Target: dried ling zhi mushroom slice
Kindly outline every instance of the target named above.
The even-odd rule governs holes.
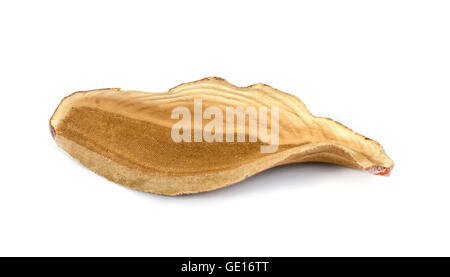
[[[77,92],[63,99],[50,120],[50,128],[56,142],[59,146],[88,168],[112,181],[138,190],[168,195],[188,194],[217,189],[240,181],[266,169],[283,164],[303,162],[327,162],[360,169],[379,175],[388,175],[394,164],[378,143],[354,132],[333,120],[313,116],[298,98],[263,84],[257,84],[247,87],[237,87],[220,78],[214,77],[180,85],[164,93],[153,93],[115,89],[106,89]]]

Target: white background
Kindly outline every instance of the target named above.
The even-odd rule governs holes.
[[[448,1],[306,1],[128,1],[2,1],[0,5],[1,162],[0,201],[0,255],[5,256],[117,256],[244,256],[450,256],[449,114],[450,72],[450,5]],[[233,186],[213,192],[181,197],[167,197],[134,191],[108,181],[83,167],[56,146],[48,131],[48,121],[61,99],[74,91],[110,87],[151,91],[164,91],[183,82],[193,81],[209,76],[219,76],[241,87],[263,82],[299,97],[315,115],[330,117],[381,143],[396,165],[390,177],[386,178],[339,166],[316,164],[296,164],[269,170]]]

